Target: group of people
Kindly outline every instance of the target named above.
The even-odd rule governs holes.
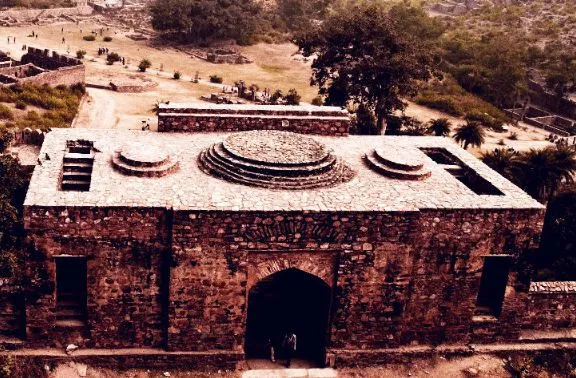
[[[284,335],[282,342],[279,348],[272,342],[271,338],[268,339],[268,345],[270,352],[270,359],[272,362],[276,362],[277,352],[279,351],[281,352],[281,356],[285,358],[285,365],[287,368],[290,367],[292,359],[294,356],[297,349],[297,337],[294,332],[290,331]]]

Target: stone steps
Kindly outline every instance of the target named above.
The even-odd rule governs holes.
[[[320,175],[329,170],[336,164],[336,159],[334,158],[329,161],[330,165],[320,165],[320,166],[308,169],[303,169],[299,167],[291,170],[290,167],[272,167],[254,164],[235,159],[231,159],[227,156],[218,153],[216,148],[213,146],[206,151],[209,156],[213,161],[217,161],[232,170],[240,170],[246,174],[255,178],[270,179],[278,176],[282,176],[288,181],[292,179],[295,181],[301,180],[301,177],[305,177],[315,175]]]
[[[63,158],[61,190],[66,191],[90,191],[91,177],[93,169],[94,158],[95,156],[90,145],[77,144],[77,145],[72,144],[67,147],[67,151]]]
[[[263,164],[239,157],[228,151],[222,143],[218,143],[210,148],[211,152],[221,158],[237,166],[241,166],[249,170],[260,171],[264,171],[272,174],[295,175],[293,176],[306,175],[316,172],[321,173],[330,169],[336,163],[336,158],[329,153],[325,158],[320,160],[313,165],[301,164],[297,165],[297,164],[286,165],[269,163],[270,164]]]
[[[201,169],[207,173],[227,180],[235,183],[253,186],[282,189],[305,189],[329,186],[335,185],[341,182],[340,176],[341,170],[336,170],[332,171],[328,174],[306,177],[301,177],[297,180],[287,177],[269,176],[261,174],[259,178],[253,177],[259,174],[252,172],[248,172],[236,167],[228,167],[218,162],[211,159],[204,150],[199,157]]]

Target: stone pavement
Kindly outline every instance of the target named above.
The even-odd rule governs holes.
[[[309,369],[302,368],[302,369],[295,368],[293,369],[272,369],[250,370],[242,373],[242,378],[335,378],[339,376],[336,370],[328,368],[324,369],[317,368]]]
[[[291,368],[285,368],[283,365],[284,360],[279,360],[274,363],[266,359],[250,359],[246,361],[249,370],[242,373],[242,378],[334,378],[339,376],[336,370],[328,368],[317,368],[315,364],[309,361],[298,359],[292,359]]]

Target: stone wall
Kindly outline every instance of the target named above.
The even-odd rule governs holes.
[[[22,288],[9,282],[9,280],[4,278],[0,278],[0,341],[4,338],[20,338],[24,336],[24,317],[25,306],[24,299],[22,295]]]
[[[248,289],[258,276],[264,276],[271,266],[284,264],[306,271],[313,265],[307,255],[315,256],[325,267],[335,260],[334,272],[331,339],[330,346],[336,348],[382,348],[414,343],[468,342],[498,340],[514,340],[519,334],[517,319],[522,310],[520,299],[523,288],[518,284],[515,271],[511,274],[503,314],[496,321],[499,327],[490,327],[493,323],[475,325],[481,331],[479,338],[472,332],[474,312],[484,255],[507,254],[518,257],[520,251],[534,245],[541,226],[543,214],[539,211],[495,211],[469,211],[374,214],[337,214],[321,213],[299,214],[264,213],[260,214],[176,213],[174,217],[173,266],[171,271],[168,346],[174,350],[204,350],[210,346],[240,350],[242,346]],[[319,272],[319,277],[330,281],[330,274]],[[254,266],[263,266],[264,272],[254,272]],[[193,302],[186,300],[191,295],[199,299]]]
[[[53,86],[62,85],[69,86],[80,83],[84,83],[85,79],[85,65],[77,65],[79,66],[65,67],[50,71],[46,71],[37,75],[24,78],[19,78],[17,82],[24,84],[41,85],[45,84]]]
[[[67,341],[54,326],[55,255],[79,255],[88,257],[88,310],[89,346],[108,348],[145,347],[165,347],[170,350],[210,353],[219,350],[242,354],[249,289],[260,280],[285,268],[296,268],[320,278],[331,287],[333,298],[331,308],[329,349],[368,350],[412,344],[471,343],[516,341],[521,327],[527,326],[524,314],[532,296],[525,281],[519,278],[517,264],[523,251],[536,245],[544,217],[542,210],[468,210],[377,213],[284,212],[238,212],[168,211],[159,209],[95,208],[27,208],[25,214],[29,251],[27,272],[32,281],[27,290],[27,318],[28,342],[34,346],[62,345]],[[514,261],[501,316],[488,321],[479,321],[474,317],[484,255],[511,255]],[[539,316],[549,318],[548,310],[544,310]]]
[[[15,79],[17,83],[24,84],[41,85],[46,84],[54,86],[61,85],[71,85],[85,82],[85,66],[77,59],[46,50],[29,47],[27,53],[22,58],[21,62],[11,67],[0,68],[0,75],[6,79],[1,81],[4,85],[12,85]]]
[[[162,280],[167,281],[164,272],[168,241],[168,222],[166,210],[158,209],[115,208],[111,209],[79,208],[70,209],[62,208],[27,208],[25,212],[25,224],[28,231],[29,254],[27,258],[27,274],[30,279],[30,285],[27,289],[27,336],[31,345],[65,345],[67,335],[59,332],[55,325],[55,266],[54,257],[61,255],[85,256],[87,260],[88,304],[88,326],[90,333],[90,346],[108,348],[147,346],[160,347],[163,343],[163,304],[161,298]]]
[[[576,282],[532,282],[529,291],[526,315],[523,321],[523,328],[527,329],[546,330],[569,328],[576,328]]]
[[[266,130],[279,130],[297,132],[307,134],[314,134],[336,136],[344,136],[349,134],[350,119],[346,111],[335,108],[284,106],[260,106],[242,105],[236,106],[232,105],[220,106],[216,105],[204,106],[184,106],[172,107],[168,105],[161,105],[158,116],[158,130],[162,132],[201,132]]]

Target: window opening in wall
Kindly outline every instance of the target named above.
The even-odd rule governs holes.
[[[492,184],[463,162],[446,149],[442,148],[421,148],[422,151],[431,159],[471,190],[478,195],[505,195]]]
[[[501,313],[512,259],[510,255],[494,255],[484,257],[484,263],[479,290],[477,298],[476,309],[475,315],[486,315],[495,317],[499,317]]]
[[[66,191],[89,191],[90,187],[92,173],[93,169],[94,159],[93,142],[89,141],[78,140],[74,141],[67,141],[67,148],[64,156],[63,163],[61,190]]]
[[[55,258],[56,266],[56,317],[57,325],[71,328],[84,326],[86,318],[87,282],[86,276],[87,276],[86,257],[59,256]]]

